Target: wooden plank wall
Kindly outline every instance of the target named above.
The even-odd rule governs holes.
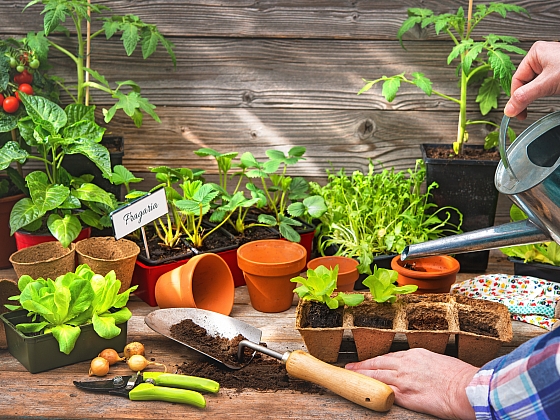
[[[211,147],[221,151],[250,151],[261,159],[268,148],[286,150],[295,145],[305,146],[307,161],[291,171],[324,183],[327,169],[366,170],[369,159],[400,170],[411,167],[420,156],[419,144],[427,142],[450,143],[456,134],[457,108],[435,96],[429,98],[413,87],[403,86],[402,92],[392,104],[385,103],[379,86],[363,96],[355,95],[363,85],[362,80],[404,72],[421,71],[433,80],[435,89],[455,96],[457,83],[453,66],[445,65],[451,42],[426,30],[405,35],[407,50],[402,50],[395,36],[410,7],[427,7],[439,13],[467,7],[468,1],[436,0],[345,0],[227,0],[115,0],[94,2],[108,6],[117,14],[134,13],[147,22],[154,23],[176,45],[177,65],[174,69],[163,48],[145,62],[138,53],[126,58],[119,40],[96,39],[92,45],[92,67],[111,80],[133,79],[141,85],[143,94],[156,105],[161,125],[147,118],[139,130],[121,114],[108,126],[112,133],[125,135],[125,166],[146,180],[140,186],[146,188],[156,183],[148,168],[159,165],[207,169],[210,180],[217,172],[212,160],[199,158],[192,152],[201,147]],[[512,2],[528,9],[532,18],[514,15],[506,20],[494,15],[477,28],[478,36],[491,32],[518,37],[526,50],[537,40],[556,40],[560,33],[558,1],[517,0]],[[27,0],[0,0],[0,37],[19,36],[40,28],[42,5],[34,5],[21,14]],[[542,99],[531,107],[530,122],[559,108],[557,99]],[[51,57],[57,73],[68,81],[74,80],[73,68],[55,51]],[[501,197],[496,223],[507,221],[509,201]],[[471,129],[471,144],[481,143],[487,128]],[[93,95],[98,108],[109,105],[105,96]],[[468,109],[471,117],[476,116],[477,110],[472,100]],[[519,133],[528,122],[511,124]],[[492,113],[492,119],[499,123],[502,113]],[[73,47],[72,39],[60,39],[69,48]]]

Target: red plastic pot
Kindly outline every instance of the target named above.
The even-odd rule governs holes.
[[[16,239],[10,235],[9,219],[11,211],[15,203],[26,196],[22,194],[13,196],[0,198],[0,244],[1,242],[0,251],[0,269],[6,268],[10,268],[11,264],[9,260],[10,255],[17,251]]]
[[[18,251],[19,250],[35,245],[46,242],[54,241],[58,240],[54,236],[49,233],[47,234],[38,234],[31,232],[20,231],[16,231],[14,235],[17,247]],[[84,227],[78,236],[73,242],[75,243],[81,240],[86,239],[91,237],[91,227],[87,226],[89,227]]]

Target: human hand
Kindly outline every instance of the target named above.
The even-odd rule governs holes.
[[[431,352],[421,348],[416,348],[408,350],[390,353],[360,362],[347,364],[346,369],[352,370],[386,383],[394,390],[396,404],[412,410],[429,414],[445,419],[475,419],[474,411],[469,402],[466,393],[466,388],[479,369],[467,363],[455,358]]]
[[[531,48],[528,53],[522,61],[513,76],[511,86],[511,97],[504,110],[505,115],[512,117],[516,117],[521,120],[525,119],[527,115],[527,106],[535,100],[543,97],[556,95],[560,94],[560,43],[556,42],[549,42],[537,41]]]

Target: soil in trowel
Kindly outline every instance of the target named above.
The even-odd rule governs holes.
[[[201,361],[187,361],[177,367],[177,373],[207,378],[219,382],[221,387],[241,391],[245,389],[252,389],[262,391],[292,390],[307,393],[325,393],[323,388],[308,382],[289,377],[283,364],[278,360],[257,352],[249,364],[238,370],[231,370],[211,362]],[[237,353],[238,343],[245,338],[241,334],[231,340],[219,337],[213,337],[207,334],[206,330],[190,320],[184,320],[172,326],[170,330],[172,337],[184,342],[209,354],[232,365],[237,364]],[[245,360],[250,360],[253,350],[246,348]]]

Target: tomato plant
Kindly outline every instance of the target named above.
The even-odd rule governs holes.
[[[23,83],[19,85],[18,89],[15,93],[16,98],[21,101],[18,92],[23,92],[28,95],[33,95],[33,89],[31,85],[26,83]]]
[[[15,75],[13,79],[15,83],[19,85],[25,83],[30,85],[33,81],[33,75],[26,70],[24,70],[18,74]]]
[[[10,113],[14,113],[18,110],[19,106],[19,100],[15,97],[11,96],[7,96],[4,100],[2,105],[5,112]]]
[[[4,95],[0,93],[0,106],[2,106],[4,101]]]

